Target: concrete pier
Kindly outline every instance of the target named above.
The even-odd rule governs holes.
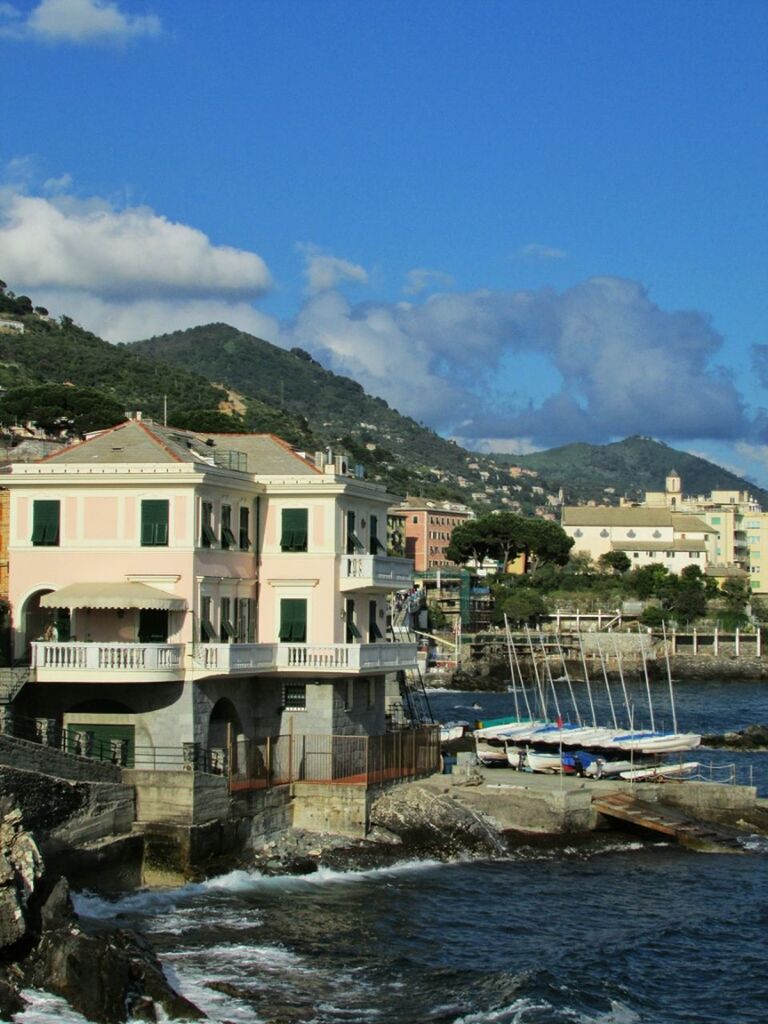
[[[406,785],[448,794],[460,805],[491,820],[499,831],[557,835],[591,831],[609,825],[594,803],[595,799],[614,793],[631,794],[635,799],[660,807],[669,807],[700,821],[720,823],[742,819],[764,819],[768,827],[768,801],[758,800],[756,787],[693,781],[654,783],[641,783],[610,779],[599,780],[521,772],[512,769],[479,767],[446,775],[436,775]]]

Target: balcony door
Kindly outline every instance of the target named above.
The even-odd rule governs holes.
[[[141,609],[139,615],[139,643],[168,643],[168,611],[156,609]]]

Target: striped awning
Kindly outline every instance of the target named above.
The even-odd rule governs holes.
[[[186,600],[154,587],[138,582],[118,582],[116,583],[75,583],[43,596],[40,600],[40,607],[47,608],[92,609],[135,609],[184,610],[188,607]]]

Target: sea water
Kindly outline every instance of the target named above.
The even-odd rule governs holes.
[[[380,870],[341,872],[325,870],[306,877],[268,877],[241,871],[175,890],[129,893],[110,898],[82,892],[76,899],[80,914],[140,929],[148,935],[174,983],[217,1022],[293,1022],[299,1024],[578,1024],[763,1024],[768,1008],[768,841],[746,838],[744,854],[699,854],[667,844],[609,833],[564,845],[523,844],[502,861],[410,862]],[[678,684],[676,695],[681,730],[726,731],[768,718],[765,683]],[[509,714],[510,694],[431,693],[432,707],[441,720]],[[28,993],[33,1005],[16,1019],[24,1024],[82,1024],[82,1019],[43,993]],[[727,754],[764,781],[768,754]]]

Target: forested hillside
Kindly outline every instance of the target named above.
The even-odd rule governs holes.
[[[330,372],[299,347],[288,351],[223,324],[212,324],[120,346],[107,343],[63,316],[56,322],[27,296],[16,296],[0,281],[0,427],[33,421],[53,437],[72,437],[119,422],[130,409],[176,426],[199,430],[271,432],[310,452],[329,446],[363,465],[369,478],[383,482],[393,493],[462,501],[481,511],[497,508],[558,518],[560,493],[567,504],[591,500],[612,504],[623,495],[640,498],[645,490],[662,490],[666,474],[673,468],[681,474],[685,493],[706,493],[715,488],[750,490],[768,508],[768,493],[711,463],[641,436],[603,446],[576,444],[524,456],[480,455],[464,449],[390,407],[383,399],[368,395],[356,381]],[[4,319],[24,323],[23,334],[2,323]]]
[[[576,443],[524,456],[494,456],[498,461],[528,467],[551,479],[563,481],[572,500],[586,500],[602,494],[605,498],[622,495],[640,499],[646,490],[663,490],[666,475],[673,469],[681,476],[684,494],[706,494],[715,489],[748,490],[768,509],[768,492],[731,472],[704,459],[670,447],[663,443],[646,437],[637,436],[605,445]]]

